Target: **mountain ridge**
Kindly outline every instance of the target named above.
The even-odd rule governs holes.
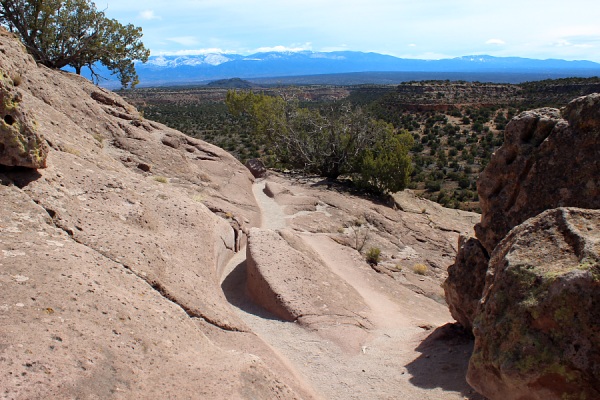
[[[200,84],[214,80],[238,77],[245,79],[357,73],[378,73],[382,72],[397,73],[411,73],[476,74],[480,73],[493,74],[509,73],[513,74],[535,74],[534,79],[539,79],[577,76],[586,77],[600,75],[600,64],[591,61],[579,60],[570,61],[557,59],[544,60],[518,57],[497,57],[486,55],[469,55],[455,58],[434,60],[399,58],[394,56],[370,52],[341,51],[327,52],[299,51],[301,52],[260,52],[248,55],[225,53],[211,53],[199,55],[165,55],[151,56],[147,63],[136,63],[136,68],[140,77],[140,86],[187,84],[193,83]],[[106,87],[118,87],[116,80],[110,79],[102,83]],[[109,72],[101,69],[101,75],[109,77]],[[371,83],[367,77],[364,83]],[[471,79],[466,80],[479,80],[479,77]]]

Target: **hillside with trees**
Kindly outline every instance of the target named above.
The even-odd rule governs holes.
[[[360,110],[361,115],[390,124],[396,132],[408,133],[414,139],[410,152],[413,166],[408,186],[418,194],[448,207],[478,211],[476,183],[480,171],[486,166],[495,150],[502,144],[506,124],[521,111],[541,106],[563,107],[573,98],[600,90],[600,78],[569,78],[524,83],[519,85],[454,81],[434,81],[408,82],[398,86],[386,85],[275,87],[253,88],[254,93],[282,98],[294,99],[294,106],[308,115],[328,116],[346,110]],[[181,88],[139,89],[124,93],[127,98],[142,110],[147,118],[162,122],[191,136],[203,139],[226,149],[243,162],[251,158],[261,157],[275,167],[292,169],[301,166],[296,162],[286,165],[273,158],[273,143],[256,136],[256,126],[241,116],[230,113],[226,104],[227,88],[185,87]],[[307,171],[328,175],[316,167]],[[350,170],[341,170],[342,175]]]

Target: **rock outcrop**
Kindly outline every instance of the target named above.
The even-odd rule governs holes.
[[[38,126],[31,114],[22,104],[22,93],[15,88],[21,83],[21,76],[14,70],[12,79],[7,75],[7,71],[0,71],[0,165],[11,166],[18,166],[32,168],[45,168],[48,149],[46,143],[38,132]]]
[[[477,239],[472,237],[461,236],[459,240],[459,248],[455,263],[448,268],[448,278],[444,281],[443,286],[445,293],[445,297],[452,315],[464,328],[471,331],[473,322],[485,285],[486,276],[488,269],[489,255]]]
[[[600,399],[600,211],[569,208],[559,208],[544,212],[515,228],[498,246],[491,257],[488,282],[474,326],[475,346],[469,367],[467,379],[475,389],[491,399],[515,400],[522,399],[542,400],[561,399]]]
[[[269,369],[277,356],[265,349],[260,359],[252,354],[264,344],[254,336],[243,333],[248,330],[227,301],[219,285],[225,266],[242,241],[249,227],[258,224],[259,214],[252,190],[253,178],[244,166],[221,149],[145,119],[118,95],[97,87],[82,77],[37,65],[12,34],[0,29],[0,92],[4,106],[0,131],[0,282],[2,293],[0,304],[0,397],[15,399],[48,398],[152,398],[311,398],[289,371]],[[206,335],[215,331],[230,338],[228,350],[215,345]]]
[[[577,207],[593,209],[600,209],[600,136],[599,132],[600,118],[600,93],[573,100],[563,111],[547,108],[524,112],[515,118],[507,125],[504,145],[496,152],[478,180],[478,189],[482,211],[481,220],[475,227],[476,236],[487,253],[491,254],[496,246],[509,231],[526,220],[548,209],[559,207]],[[465,303],[456,295],[473,283],[480,281],[479,273],[470,276],[468,271],[473,271],[472,265],[466,265],[463,261],[481,258],[476,245],[462,251],[450,273],[449,278],[445,285],[447,301],[456,319],[467,328],[472,325],[472,319],[463,317],[472,314],[471,306],[465,308]],[[478,295],[471,288],[468,296],[481,297],[482,292]],[[473,249],[476,254],[467,254]],[[478,291],[484,287],[477,286]]]
[[[468,382],[481,393],[492,399],[536,399],[597,398],[600,394],[600,361],[599,355],[600,331],[597,309],[600,302],[600,224],[600,159],[600,93],[573,100],[564,110],[542,109],[522,113],[507,125],[504,144],[494,155],[479,179],[478,186],[482,211],[481,222],[475,226],[476,238],[463,245],[444,285],[450,310],[459,323],[468,328],[472,327],[476,341],[469,367]],[[487,268],[485,286],[481,285],[483,272]],[[474,310],[475,299],[482,297],[480,302]]]
[[[246,161],[245,165],[255,178],[261,178],[267,175],[267,169],[264,164],[260,159],[250,159]]]
[[[600,93],[574,100],[561,112],[555,109],[542,109],[524,112],[509,123],[506,128],[504,145],[496,152],[478,180],[478,190],[482,212],[481,222],[475,228],[477,237],[490,254],[502,238],[514,227],[545,210],[558,207],[577,207],[595,209],[600,208],[600,137],[598,129],[600,122]]]

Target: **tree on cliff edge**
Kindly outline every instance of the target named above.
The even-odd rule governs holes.
[[[89,68],[95,82],[100,78],[95,66],[99,62],[119,78],[123,87],[133,87],[139,82],[134,64],[134,60],[147,61],[149,53],[141,41],[142,29],[131,24],[124,25],[113,19],[108,19],[102,11],[98,11],[94,3],[88,0],[0,0],[0,22],[10,30],[19,34],[23,43],[38,63],[54,68],[73,67],[79,75],[83,67]]]

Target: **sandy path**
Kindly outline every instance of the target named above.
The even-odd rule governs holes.
[[[358,291],[372,311],[369,318],[375,327],[358,351],[347,351],[316,333],[308,330],[295,323],[283,322],[249,300],[245,292],[245,251],[239,252],[229,265],[229,273],[222,286],[228,299],[248,326],[283,359],[283,363],[287,365],[325,399],[412,399],[425,400],[479,398],[471,393],[464,380],[466,357],[470,344],[458,342],[449,334],[446,341],[443,336],[451,332],[443,327],[430,337],[441,336],[440,340],[428,338],[431,333],[418,326],[430,324],[442,325],[449,320],[447,311],[440,312],[440,305],[407,289],[401,290],[397,300],[385,293],[382,281],[357,256],[355,251],[336,244],[326,237],[312,234],[303,234],[303,239],[316,250],[334,273],[343,278]],[[286,218],[280,206],[263,192],[265,181],[254,184],[253,190],[262,213],[262,228],[279,229],[286,227]]]
[[[281,229],[286,227],[286,217],[280,206],[271,198],[264,193],[266,182],[265,180],[256,182],[253,186],[253,193],[261,211],[261,228],[274,230]]]

